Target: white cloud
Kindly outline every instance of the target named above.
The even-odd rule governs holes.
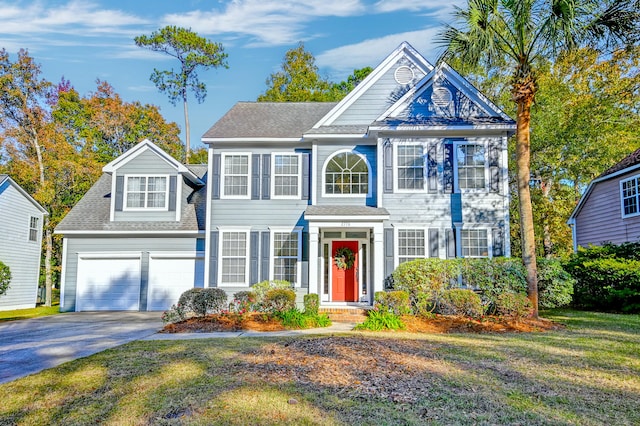
[[[375,67],[391,52],[404,41],[408,42],[428,60],[433,63],[437,58],[441,49],[435,44],[434,40],[440,28],[428,28],[423,30],[394,34],[379,38],[366,40],[362,42],[331,49],[315,56],[318,67],[332,69],[339,78],[350,74],[355,69],[367,66]]]
[[[169,14],[164,17],[165,23],[180,26],[189,27],[200,34],[210,34],[237,33],[246,35],[252,38],[251,43],[255,45],[279,45],[288,44],[311,37],[306,31],[305,25],[309,22],[324,17],[344,17],[360,15],[367,12],[367,8],[358,0],[306,0],[302,1],[288,0],[236,0],[229,3],[223,11],[193,11],[183,14]]]

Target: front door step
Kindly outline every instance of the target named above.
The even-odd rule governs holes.
[[[363,308],[345,307],[319,307],[319,314],[327,314],[332,322],[345,323],[361,323],[365,321],[367,317],[367,313],[368,309]]]

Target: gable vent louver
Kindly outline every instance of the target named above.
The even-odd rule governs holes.
[[[439,107],[445,107],[449,106],[453,98],[451,91],[446,88],[442,87],[438,87],[433,90],[432,96],[432,100],[433,104]]]
[[[399,84],[405,85],[410,83],[414,78],[414,72],[410,67],[406,66],[401,66],[396,69],[394,75],[395,81]]]

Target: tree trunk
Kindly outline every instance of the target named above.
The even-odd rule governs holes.
[[[189,165],[190,147],[190,129],[188,111],[188,107],[186,98],[184,98],[183,105],[184,109],[185,123],[185,163]]]
[[[544,253],[546,258],[551,258],[553,255],[553,245],[551,233],[551,228],[549,216],[548,214],[545,214],[543,220],[543,245]],[[541,187],[544,203],[544,211],[548,211],[548,208],[551,203],[549,197],[551,186],[551,182],[547,182],[541,179]]]
[[[532,317],[538,318],[538,303],[537,270],[532,206],[530,190],[530,111],[533,98],[533,89],[529,92],[516,98],[517,105],[516,132],[516,149],[517,183],[518,188],[521,234],[522,258],[526,271],[526,276],[528,297],[533,307]]]

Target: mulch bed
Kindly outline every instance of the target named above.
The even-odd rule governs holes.
[[[560,329],[561,325],[545,319],[518,318],[518,319],[488,316],[480,320],[457,316],[446,316],[438,315],[433,318],[428,319],[412,316],[403,316],[402,320],[407,327],[403,331],[418,333],[450,333],[455,332],[484,333],[526,332],[539,332]],[[232,315],[226,314],[209,315],[203,318],[191,318],[182,322],[166,325],[161,332],[166,333],[191,333],[228,332],[245,330],[258,331],[280,331],[285,329],[278,320],[262,313],[249,313],[242,315]]]

